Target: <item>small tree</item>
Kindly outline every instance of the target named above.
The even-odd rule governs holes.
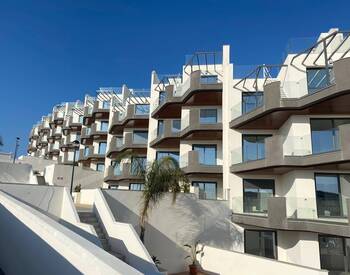
[[[120,162],[121,160],[126,158],[134,160],[133,167],[133,172],[141,177],[144,182],[144,189],[142,195],[142,205],[140,211],[140,238],[142,242],[144,242],[145,228],[149,215],[149,211],[159,203],[167,193],[172,192],[172,203],[176,203],[177,194],[182,191],[188,192],[189,188],[188,179],[186,175],[179,166],[178,162],[173,158],[169,157],[165,157],[159,160],[156,160],[146,165],[130,152],[127,152],[118,156],[117,162]]]

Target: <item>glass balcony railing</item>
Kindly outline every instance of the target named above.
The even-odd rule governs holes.
[[[263,216],[267,216],[268,214],[268,198],[271,196],[267,197],[262,196],[261,198],[255,198],[233,197],[232,200],[232,209],[233,213],[240,214],[256,215]]]
[[[349,197],[338,194],[334,194],[333,198],[324,199],[320,198],[294,197],[286,197],[287,215],[288,218],[297,219],[308,219],[312,220],[317,219],[331,219],[335,221],[339,218],[339,221],[346,219],[348,215],[347,208],[347,200]]]

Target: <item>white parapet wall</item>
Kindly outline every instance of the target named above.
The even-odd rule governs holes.
[[[5,162],[0,162],[0,183],[20,183],[25,184],[36,183],[32,181],[32,166],[29,164],[20,164],[14,163],[16,164]]]
[[[158,270],[147,250],[142,243],[137,233],[131,224],[117,222],[114,217],[100,189],[95,189],[94,206],[94,210],[102,224],[107,235],[110,244],[113,251],[117,252],[125,256],[126,262],[143,273],[149,275],[161,274]],[[83,194],[86,190],[82,190]]]
[[[72,175],[72,165],[66,165],[54,164],[46,167],[44,172],[45,180],[49,185],[64,186],[70,188],[71,181]],[[77,166],[75,168],[73,182],[73,192],[76,185],[80,185],[82,189],[95,188],[102,187],[103,183],[103,173],[90,169]]]
[[[232,274],[247,275],[253,275],[255,274],[264,275],[327,275],[329,271],[310,268],[302,266],[279,261],[247,254],[243,253],[225,250],[220,249],[208,246],[204,246],[202,254],[198,254],[197,258],[201,266],[205,271],[214,272],[209,274],[232,275]]]
[[[54,219],[67,226],[72,230],[88,239],[96,244],[100,244],[93,226],[87,224],[81,223],[73,202],[67,189],[63,187],[53,186],[28,185],[24,184],[0,184],[0,190],[45,213]]]
[[[72,231],[40,212],[5,193],[0,190],[0,247],[2,247],[0,254],[0,264],[2,271],[6,274],[14,274],[18,275],[27,274],[47,274],[56,275],[67,274],[71,275],[78,274],[111,274],[130,275],[143,274]]]

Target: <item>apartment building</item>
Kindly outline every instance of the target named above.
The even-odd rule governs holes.
[[[143,190],[143,183],[138,172],[141,167],[145,168],[147,159],[148,127],[150,106],[149,101],[150,91],[145,89],[130,89],[124,84],[120,96],[114,96],[111,103],[111,108],[109,120],[110,122],[108,132],[108,141],[106,157],[106,165],[104,181],[111,188],[135,190]]]
[[[232,211],[232,236],[236,241],[232,250],[317,269],[328,269],[331,275],[349,271],[350,231],[348,212],[350,191],[349,160],[350,100],[348,93],[350,86],[350,43],[349,33],[332,29],[313,40],[303,39],[301,45],[295,40],[290,46],[283,64],[257,66],[245,73],[248,69],[231,63],[229,46],[224,45],[221,52],[198,52],[189,57],[179,74],[162,76],[152,71],[150,92],[140,91],[124,86],[120,88],[101,88],[95,97],[86,96],[83,109],[74,116],[83,125],[63,132],[66,139],[72,133],[81,134],[79,165],[103,172],[105,187],[134,190],[143,190],[143,183],[135,172],[135,164],[145,164],[166,156],[174,157],[191,182],[191,191],[198,194],[199,199],[227,201]],[[49,117],[43,117],[41,124],[35,126],[31,132],[28,153],[37,156],[43,155],[50,156],[51,149],[47,147],[50,128],[45,126]],[[60,158],[66,153],[61,145]]]
[[[68,165],[72,165],[74,160],[74,162],[77,162],[79,158],[79,148],[81,133],[83,118],[84,107],[82,102],[78,101],[77,102],[65,103],[65,113],[63,122],[62,127],[62,138],[59,147],[60,150],[58,162],[60,164]],[[75,161],[74,159],[75,154]]]
[[[323,33],[307,49],[296,51],[290,50],[283,64],[259,66],[243,79],[233,79],[232,94],[226,102],[225,110],[231,110],[228,134],[227,152],[231,152],[231,159],[228,176],[232,198],[231,205],[233,212],[232,221],[240,225],[244,235],[244,252],[316,268],[328,269],[331,275],[349,271],[349,220],[348,216],[349,202],[349,119],[350,60],[348,55],[350,48],[349,34],[332,29],[327,33]]]
[[[105,156],[107,148],[107,139],[109,120],[111,102],[113,97],[120,93],[120,88],[100,88],[96,93],[96,97],[92,97],[88,95],[85,98],[84,105],[83,124],[81,132],[81,143],[79,155],[79,159],[78,160],[81,166],[90,168],[97,171],[104,172],[105,168]]]
[[[229,66],[229,46],[224,46],[224,54],[217,52],[196,53],[190,57],[187,63],[183,66],[181,74],[158,76],[156,72],[152,72],[152,109],[149,126],[150,132],[148,155],[148,161],[158,160],[165,156],[170,156],[178,160],[180,166],[189,178],[192,190],[198,190],[200,199],[225,199],[228,195],[223,185],[223,145],[222,102],[223,88],[227,82],[231,81],[231,76],[227,75],[226,71]]]

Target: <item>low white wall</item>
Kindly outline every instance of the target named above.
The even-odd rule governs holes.
[[[70,188],[72,172],[72,165],[65,165],[55,164],[46,167],[44,175],[45,179],[48,184],[60,186],[64,186]],[[73,183],[73,190],[74,192],[74,187],[80,184],[82,189],[95,188],[101,187],[103,183],[103,173],[91,170],[92,169],[83,168],[79,166],[75,167]]]
[[[229,250],[235,249],[243,244],[243,240],[241,232],[228,220],[231,213],[226,201],[221,201],[199,200],[192,194],[182,194],[178,195],[176,203],[172,205],[172,194],[167,194],[150,212],[145,234],[145,245],[150,254],[157,257],[161,263],[161,267],[165,269],[170,273],[182,272],[188,269],[188,263],[184,258],[189,254],[184,245],[199,240],[205,244]],[[102,192],[116,220],[118,221],[132,224],[135,228],[139,233],[139,216],[142,199],[141,201],[142,192],[118,190],[103,190]]]
[[[51,160],[49,160],[42,158],[30,156],[20,156],[16,161],[16,163],[25,164],[30,164],[32,167],[34,171],[36,171],[43,172],[46,166],[48,166],[57,163],[57,161]]]
[[[237,274],[242,275],[251,275],[255,274],[264,275],[282,275],[280,274],[289,275],[324,275],[328,274],[328,271],[310,268],[269,259],[252,255],[219,249],[208,246],[204,246],[203,253],[199,254],[197,258],[203,269],[214,274],[227,275]]]
[[[0,184],[0,190],[48,214],[51,218],[55,218],[58,221],[96,244],[100,245],[93,226],[87,224],[81,223],[73,202],[67,189],[62,187],[54,186],[44,186],[20,184]]]
[[[96,189],[84,189],[80,191],[82,192],[73,192],[73,195],[75,203],[80,204],[90,205],[92,206],[94,204]]]
[[[0,183],[19,183],[26,184],[30,183],[30,175],[32,170],[32,166],[28,164],[23,164],[0,162]]]
[[[116,222],[116,221],[100,189],[96,189],[95,193],[94,210],[102,223],[104,229],[108,236],[109,244],[111,245],[112,251],[118,252],[126,257],[126,262],[140,271],[148,275],[156,274],[160,274],[151,257],[139,238],[135,230],[131,224]]]
[[[0,191],[0,247],[5,248],[0,250],[0,265],[5,274],[9,275],[36,274],[48,274],[55,275],[68,274],[72,275],[77,274],[118,274],[122,275],[129,274],[142,274],[97,246],[56,222],[52,219],[27,205]]]

